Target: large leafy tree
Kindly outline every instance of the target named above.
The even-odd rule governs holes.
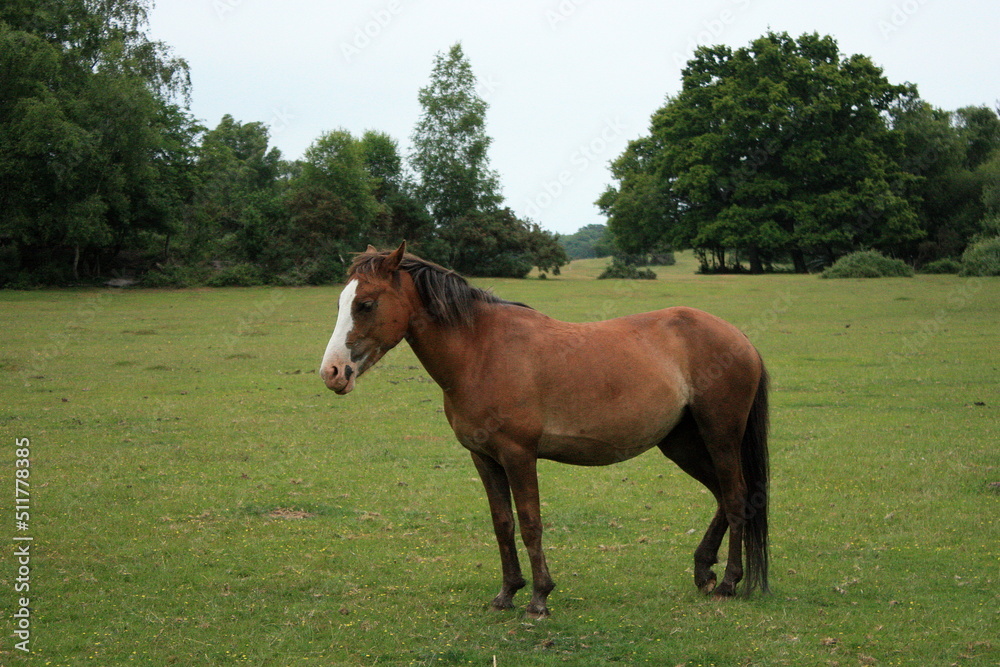
[[[892,111],[892,123],[895,131],[901,135],[905,147],[901,164],[915,178],[909,183],[907,196],[917,213],[924,236],[919,242],[905,245],[902,254],[919,264],[945,257],[959,257],[971,239],[984,231],[994,213],[989,193],[999,186],[997,166],[1000,162],[1000,120],[995,111],[986,107],[968,107],[952,112],[934,108],[922,100],[914,100]]]
[[[188,227],[188,259],[255,260],[270,246],[269,237],[275,233],[275,200],[281,195],[278,185],[283,166],[280,150],[269,146],[269,130],[262,122],[240,123],[227,113],[213,130],[205,132],[198,148],[196,165],[197,191]]]
[[[543,272],[551,271],[557,275],[561,267],[569,261],[565,251],[553,235],[540,229],[537,224],[518,218],[511,209],[504,207],[493,211],[468,213],[440,231],[437,240],[429,246],[430,256],[437,258],[442,245],[446,250],[447,264],[465,275],[477,276],[524,278],[535,265]]]
[[[189,84],[186,63],[173,57],[167,47],[146,37],[148,2],[141,0],[102,2],[95,0],[12,0],[0,6],[0,72],[4,72],[0,95],[0,179],[4,184],[0,204],[0,237],[7,281],[21,272],[34,272],[34,278],[52,282],[100,271],[100,267],[144,231],[166,231],[175,221],[178,200],[187,196],[180,190],[193,163],[190,147],[194,123],[183,110]]]
[[[632,142],[611,167],[619,186],[608,189],[597,202],[609,218],[609,227],[624,250],[635,252],[660,244],[700,250],[705,266],[725,267],[727,250],[735,249],[748,259],[752,271],[761,271],[767,260],[787,254],[798,271],[806,271],[809,254],[829,261],[861,245],[886,249],[921,235],[916,216],[903,195],[910,176],[899,167],[902,144],[890,129],[886,116],[895,106],[916,95],[913,87],[892,85],[865,56],[842,57],[834,38],[810,34],[794,39],[786,34],[769,33],[737,51],[725,46],[700,47],[683,72],[683,90],[652,116],[650,136]]]
[[[371,239],[372,228],[381,208],[375,194],[380,181],[369,171],[363,144],[347,130],[340,129],[324,133],[307,149],[297,175],[289,183],[286,204],[289,222],[281,237],[282,258],[303,281],[315,283],[336,281],[342,277],[344,267],[350,262],[350,253],[364,247]]]
[[[489,165],[488,150],[492,141],[485,131],[487,104],[477,92],[477,80],[460,44],[455,44],[447,52],[436,55],[429,85],[420,90],[418,98],[423,109],[412,136],[414,147],[409,159],[417,177],[415,196],[429,210],[435,226],[434,233],[421,248],[421,252],[441,263],[471,275],[514,276],[523,277],[533,266],[556,273],[569,260],[554,236],[530,221],[518,219],[510,209],[503,208],[498,175]]]
[[[360,141],[360,147],[364,164],[373,182],[375,196],[380,206],[371,233],[371,243],[397,246],[404,239],[417,248],[433,233],[433,221],[415,194],[413,184],[404,171],[397,141],[386,133],[370,130],[365,132]]]
[[[477,93],[477,80],[460,44],[455,44],[445,53],[439,53],[435,58],[430,83],[419,91],[418,99],[423,109],[412,136],[414,146],[410,161],[418,176],[417,193],[429,208],[436,224],[445,228],[467,214],[496,210],[502,201],[498,175],[489,166],[488,150],[492,140],[485,132],[485,117],[488,105]]]

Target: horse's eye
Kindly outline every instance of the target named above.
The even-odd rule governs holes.
[[[376,301],[362,301],[356,303],[356,308],[357,312],[362,313],[368,313],[373,311],[375,307]]]

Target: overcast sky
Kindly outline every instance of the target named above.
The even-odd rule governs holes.
[[[680,71],[696,46],[723,43],[740,48],[769,29],[797,36],[811,31],[835,36],[843,53],[869,55],[892,83],[913,82],[929,103],[950,110],[970,105],[996,105],[1000,96],[1000,4],[995,0],[826,0],[714,0],[707,2],[632,0],[556,0],[492,2],[481,0],[160,0],[150,18],[151,37],[166,42],[190,64],[193,87],[191,112],[211,128],[228,112],[241,122],[262,121],[270,126],[272,141],[287,159],[297,159],[323,132],[343,127],[358,136],[368,128],[395,136],[404,155],[410,150],[410,135],[421,111],[416,94],[428,82],[434,56],[460,41],[480,81],[480,94],[488,102],[487,131],[492,138],[491,166],[499,172],[507,205],[556,232],[571,233],[583,225],[605,221],[592,204],[610,181],[606,163],[621,153],[628,141],[647,132],[650,115],[680,89]]]

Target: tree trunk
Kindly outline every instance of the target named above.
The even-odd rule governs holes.
[[[796,247],[791,249],[790,253],[794,264],[794,269],[796,273],[808,273],[808,267],[807,267],[804,254],[801,249]]]
[[[751,244],[748,248],[748,255],[750,266],[750,272],[753,274],[759,274],[763,273],[763,268],[760,257],[759,249],[756,244]]]
[[[80,247],[78,243],[74,249],[73,274],[74,280],[79,280],[79,274],[78,270],[80,257]]]

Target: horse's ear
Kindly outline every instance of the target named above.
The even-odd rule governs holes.
[[[389,254],[384,262],[383,267],[387,272],[393,272],[398,269],[403,259],[405,251],[405,239],[401,244],[398,249]]]
[[[369,244],[365,252],[368,253],[375,253],[378,251],[377,250],[373,245]]]

